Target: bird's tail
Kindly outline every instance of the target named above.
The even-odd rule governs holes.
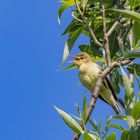
[[[122,107],[125,108],[124,102],[121,98],[117,98],[117,102],[119,102]]]
[[[117,103],[114,105],[112,105],[113,110],[117,113],[115,114],[121,114],[122,112],[122,111],[118,104]]]

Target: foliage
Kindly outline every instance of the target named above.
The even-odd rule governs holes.
[[[124,101],[125,105],[125,114],[121,116],[109,116],[103,131],[102,128],[102,120],[98,123],[94,120],[89,119],[88,122],[92,125],[92,130],[88,130],[86,124],[86,112],[87,102],[85,96],[83,102],[83,108],[81,112],[79,105],[77,106],[79,115],[78,117],[73,115],[73,117],[68,114],[62,110],[56,107],[55,108],[60,115],[69,127],[75,132],[82,135],[84,140],[116,140],[116,132],[109,134],[108,131],[112,128],[117,129],[121,131],[121,140],[140,140],[140,99],[139,101],[140,85],[139,79],[140,73],[140,65],[139,61],[140,55],[140,2],[139,0],[60,0],[62,3],[58,12],[58,19],[60,23],[62,15],[66,9],[70,9],[72,16],[72,20],[65,30],[62,35],[68,34],[68,38],[65,44],[62,63],[65,63],[66,60],[74,46],[74,45],[78,38],[81,34],[90,39],[88,44],[80,44],[78,47],[80,51],[87,52],[92,58],[96,62],[100,62],[102,67],[106,66],[106,62],[104,54],[104,49],[102,45],[100,45],[104,43],[103,20],[102,21],[101,5],[102,1],[105,8],[105,21],[107,33],[107,36],[109,40],[109,47],[111,54],[110,54],[112,62],[119,62],[122,60],[130,60],[133,62],[123,67],[119,67],[110,72],[112,83],[117,93],[121,93],[121,85],[125,91]],[[122,120],[128,124],[128,128],[125,128],[117,123],[112,123],[113,120]],[[69,70],[76,67],[74,64],[64,69]],[[134,81],[130,81],[129,76],[133,74]],[[139,92],[135,90],[138,86]],[[80,119],[81,125],[77,123]],[[137,84],[132,84],[134,82]]]

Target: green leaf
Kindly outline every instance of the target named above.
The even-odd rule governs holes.
[[[124,87],[126,91],[126,94],[128,97],[132,95],[133,93],[133,89],[129,79],[127,75],[123,69],[124,68],[120,67],[122,73],[123,83]]]
[[[135,124],[133,117],[129,115],[127,117],[127,123],[129,127],[129,128],[134,127],[134,122]]]
[[[83,12],[85,10],[88,0],[81,0],[82,8],[83,6]]]
[[[98,48],[95,46],[84,45],[80,45],[79,48],[82,52],[86,52],[90,55],[94,62],[100,61],[103,54],[102,55],[102,50],[100,50],[99,46]]]
[[[121,136],[121,140],[138,140],[138,136],[136,131],[133,129],[129,130],[131,131],[126,130],[123,132]]]
[[[119,49],[119,46],[117,38],[117,33],[115,32],[113,32],[109,38],[109,42],[110,46],[109,44],[111,54],[111,58],[113,58]]]
[[[76,41],[82,30],[82,27],[78,29],[70,34],[68,39],[65,44],[64,49],[62,63],[63,64],[66,60],[73,46]]]
[[[117,119],[123,120],[126,121],[127,117],[125,116],[112,116],[112,118]]]
[[[116,133],[114,131],[113,133],[109,135],[106,139],[107,140],[116,140]]]
[[[130,140],[128,139],[129,137],[129,132],[130,131],[127,130],[123,131],[123,132],[121,136],[121,140]]]
[[[94,129],[98,132],[100,131],[97,124],[96,124],[94,120],[94,122],[90,119],[89,118],[89,122]]]
[[[70,24],[69,24],[65,30],[62,34],[63,35],[73,32],[79,29],[80,28],[82,28],[80,27],[84,24],[83,23],[79,23],[79,21],[78,21],[74,19],[73,19]]]
[[[136,78],[136,80],[140,91],[140,83],[138,75],[138,70],[137,72],[136,68],[134,68],[134,74]]]
[[[129,130],[131,131],[126,130],[122,133],[121,138],[121,140],[138,140],[138,136],[135,130],[133,129]]]
[[[136,131],[138,136],[138,140],[140,139],[140,126],[139,126]]]
[[[140,76],[140,64],[134,64],[136,63],[128,65],[127,69],[128,69],[129,72],[133,74],[138,74],[136,75]]]
[[[133,31],[135,44],[136,45],[140,39],[140,22],[135,21],[134,25],[133,26]]]
[[[140,22],[140,14],[136,12],[128,10],[114,9],[111,10],[117,12],[118,12],[122,14],[128,18],[130,18],[139,22]]]
[[[140,0],[129,0],[129,3],[132,8],[134,8],[140,5]]]
[[[100,140],[98,138],[92,135],[86,131],[85,131],[83,135],[83,140]]]
[[[75,103],[76,109],[77,107],[77,112],[79,115],[82,121],[82,118],[83,120],[81,110],[78,104],[79,103]]]
[[[118,129],[122,131],[127,130],[121,126],[122,125],[114,124],[109,124],[111,123],[107,124],[107,126]]]
[[[86,100],[86,96],[85,94],[83,101],[83,119],[85,123],[86,121],[87,115],[86,114],[87,112],[86,107],[87,109],[86,105],[87,99]]]
[[[122,131],[127,130],[125,128],[120,125],[112,123],[109,123],[106,125],[112,128],[115,128]]]
[[[136,48],[130,51],[123,56],[126,58],[140,58],[140,47],[139,47],[137,48]]]
[[[79,134],[83,134],[83,129],[81,127],[72,117],[62,110],[55,106],[54,107],[63,119],[66,124],[75,132]]]
[[[70,70],[76,68],[76,66],[77,65],[73,64],[65,68],[63,69],[65,70]]]
[[[60,24],[60,19],[62,15],[62,13],[63,13],[66,8],[67,10],[67,8],[72,6],[76,4],[75,3],[74,0],[69,0],[65,1],[62,2],[64,2],[59,9],[58,14],[58,20]]]
[[[132,115],[136,122],[139,118],[140,120],[140,101],[135,104],[133,109],[132,110]]]
[[[137,133],[133,127],[129,133],[130,133],[130,139],[128,140],[139,140],[138,137]]]
[[[134,95],[132,86],[129,79],[127,75],[123,69],[124,68],[120,67],[122,73],[123,85],[125,89],[126,93],[125,96],[124,100],[125,98],[125,110],[127,115],[130,115],[131,113],[132,107],[133,109],[134,101]]]

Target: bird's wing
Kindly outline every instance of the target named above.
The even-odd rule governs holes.
[[[106,103],[109,104],[101,95],[97,96]]]
[[[106,76],[103,81],[103,83],[106,87],[110,89],[115,100],[118,101],[118,100],[115,89],[114,88],[111,83]]]
[[[103,80],[103,82],[104,86],[110,89],[115,100],[118,101],[118,100],[115,89],[114,88],[110,81],[109,81],[107,77],[106,76]],[[106,102],[108,104],[102,97],[102,96],[99,95],[99,98]],[[97,64],[98,67],[101,71],[102,69],[100,66],[100,65]]]

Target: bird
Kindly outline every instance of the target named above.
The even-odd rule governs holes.
[[[70,62],[72,62],[76,65],[79,71],[79,75],[80,81],[83,85],[86,89],[87,88],[93,95],[94,87],[98,78],[99,72],[101,71],[101,67],[96,63],[92,61],[92,59],[89,54],[85,52],[82,52],[78,54],[75,56],[71,56],[75,59]],[[99,95],[98,97],[111,106],[116,113],[117,114],[121,114],[122,112],[122,111],[117,102],[119,102],[124,108],[124,104],[123,101],[119,98],[117,96],[114,88],[111,83],[107,77],[106,76],[103,80],[100,90]]]

